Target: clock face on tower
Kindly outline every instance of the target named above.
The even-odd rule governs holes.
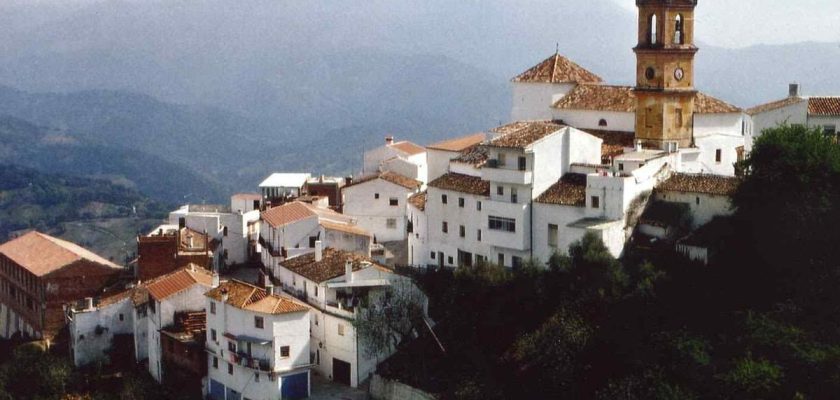
[[[674,76],[677,81],[682,81],[685,75],[684,70],[681,68],[677,68],[674,73]]]

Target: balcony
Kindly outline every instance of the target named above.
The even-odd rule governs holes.
[[[229,361],[234,364],[244,367],[259,371],[263,371],[268,372],[272,371],[269,360],[265,359],[258,358],[250,356],[245,353],[240,352],[236,353],[229,353]]]
[[[532,171],[513,169],[508,169],[497,167],[495,163],[487,163],[482,170],[482,180],[500,183],[522,185],[528,185],[532,183],[533,179],[533,175]]]

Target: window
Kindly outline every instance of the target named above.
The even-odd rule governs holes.
[[[465,199],[463,198],[459,198],[458,203],[458,204],[460,208],[464,208],[465,206]]]
[[[398,198],[394,197],[390,197],[392,198],[389,198],[389,205],[392,206],[398,206],[399,204],[399,202]]]
[[[317,286],[314,286],[314,296],[317,297],[319,293],[318,294],[319,290],[319,286],[315,285]]]
[[[591,196],[591,207],[596,209],[600,208],[600,198],[597,196]]]
[[[624,171],[624,164],[622,163],[618,163],[618,170],[620,171]]]
[[[479,228],[479,230],[477,230],[477,241],[482,241],[482,232]]]
[[[722,159],[722,151],[721,149],[717,149],[715,153],[715,162],[717,163],[721,163]]]
[[[526,157],[519,157],[518,160],[518,170],[520,171],[524,171],[526,170],[527,162]]]
[[[502,196],[504,195],[504,187],[502,186],[497,186],[497,195]]]
[[[290,346],[281,346],[280,351],[280,353],[281,357],[289,357],[290,355]]]
[[[700,205],[700,197],[698,197],[700,196],[696,197],[696,204],[699,205]]]
[[[682,109],[680,108],[676,108],[674,118],[675,116],[675,125],[678,129],[679,128],[683,126],[683,116]]]
[[[488,220],[489,229],[494,230],[509,232],[516,232],[516,223],[514,219],[504,218],[500,217],[490,216]]]
[[[678,14],[675,19],[675,24],[674,41],[673,39],[674,44],[684,44],[684,39],[683,22],[683,18],[681,14]]]
[[[309,239],[309,248],[315,248],[316,240],[317,242],[317,237],[315,236],[310,236]]]
[[[229,375],[233,375],[233,365],[231,363],[227,363],[228,369],[228,373]]]
[[[504,266],[505,264],[505,257],[503,253],[498,253],[497,261],[499,266]]]
[[[459,227],[459,235],[461,238],[465,238],[465,226],[461,225]]]
[[[443,223],[442,221],[442,232],[444,233],[448,233],[448,222],[444,221]]]
[[[498,166],[504,166],[506,163],[506,157],[505,153],[499,153],[498,156]]]
[[[213,368],[218,369],[218,358],[213,356],[212,363]]]
[[[260,374],[257,372],[255,372],[254,375],[254,380],[255,382],[259,382],[260,380]]]
[[[448,259],[448,263],[449,265],[453,265],[454,264],[454,260],[452,256],[449,256]]]
[[[824,134],[827,136],[833,136],[836,134],[837,128],[836,130],[836,125],[824,125],[823,128]]]
[[[215,329],[211,329],[211,339],[213,342],[217,342],[217,331]]]
[[[649,19],[649,25],[648,29],[649,37],[649,44],[653,45],[657,44],[658,39],[657,24],[657,14],[652,14]]]
[[[511,188],[510,193],[510,199],[511,203],[518,203],[518,196],[517,189],[515,188]]]
[[[264,329],[264,318],[260,316],[255,316],[254,319],[254,324],[256,328],[260,329]]]
[[[228,350],[235,353],[236,351],[236,343],[232,341],[228,341]]]
[[[338,334],[339,336],[343,336],[345,335],[345,331],[344,326],[343,324],[338,324],[337,327]]]
[[[119,314],[119,321],[124,321],[124,314],[120,313],[122,314]]]
[[[212,314],[216,314],[216,303],[212,301],[211,300],[210,307],[210,313]]]
[[[600,119],[599,123],[599,127],[607,127],[608,125],[606,119]]]
[[[444,195],[441,195],[441,200],[442,204],[447,204],[448,202],[448,198],[446,194],[442,194]]]
[[[477,211],[481,211],[482,209],[482,203],[481,201],[477,201],[476,206]]]
[[[436,254],[433,250],[431,253],[430,251],[430,258],[434,260],[436,258]]]
[[[228,236],[228,228],[226,225],[223,229],[223,236]]]
[[[396,229],[397,225],[397,222],[395,218],[388,218],[386,221],[386,225],[387,229]]]
[[[522,258],[517,256],[513,256],[512,259],[512,268],[517,269],[521,268],[522,266]]]
[[[375,193],[374,196],[375,199],[379,199],[380,197],[379,193]]]
[[[548,246],[552,248],[556,248],[558,245],[558,225],[554,224],[549,224],[548,227]]]

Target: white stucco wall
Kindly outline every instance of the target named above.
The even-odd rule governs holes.
[[[792,124],[800,124],[805,125],[807,122],[807,116],[808,100],[802,100],[804,101],[784,107],[758,114],[752,115],[753,137],[757,138],[761,136],[763,130],[775,127],[783,123]]]
[[[533,250],[534,258],[544,263],[556,252],[563,254],[567,254],[569,245],[582,237],[585,232],[584,230],[569,227],[568,225],[584,218],[586,213],[585,207],[579,207],[538,203],[534,203],[534,220],[533,233],[534,237]],[[558,229],[557,239],[557,243],[549,243],[549,237],[548,228],[550,224],[557,225]]]
[[[721,216],[731,216],[734,212],[731,205],[731,200],[728,196],[714,195],[699,193],[692,193],[657,190],[654,196],[657,200],[678,203],[683,203],[688,205],[693,216],[692,229],[696,229],[710,222],[714,217]]]
[[[428,242],[429,237],[428,226],[428,220],[426,212],[422,211],[410,204],[408,205],[408,218],[413,224],[413,233],[408,233],[408,255],[409,253],[408,265],[415,266],[424,266],[430,264],[430,260]]]
[[[344,214],[356,219],[358,225],[362,228],[375,235],[378,242],[406,240],[406,220],[407,200],[409,196],[415,193],[414,191],[381,179],[375,179],[345,188],[342,192],[344,200]],[[388,228],[387,223],[389,219],[394,219],[396,223],[393,228]],[[390,198],[395,198],[399,203],[395,206],[390,206]],[[377,193],[379,198],[375,198]]]
[[[428,181],[430,182],[449,172],[449,168],[450,160],[458,157],[460,153],[427,148],[427,152],[426,153],[428,169],[427,176]]]
[[[98,307],[91,310],[82,310],[72,314],[72,319],[68,325],[71,338],[71,348],[74,365],[78,367],[95,362],[102,362],[106,363],[110,361],[106,352],[111,349],[114,335],[121,334],[133,334],[133,304],[129,296],[118,302],[102,307]],[[97,327],[101,327],[101,333],[97,334]]]
[[[738,155],[737,148],[742,147],[746,148],[746,141],[745,136],[725,134],[707,134],[706,136],[695,136],[695,144],[700,151],[697,163],[693,165],[693,168],[683,168],[681,172],[698,173],[709,173],[718,175],[731,176],[735,176],[735,164],[738,160]],[[719,149],[721,153],[721,160],[717,161],[716,154]]]
[[[160,335],[160,330],[174,325],[174,316],[176,312],[189,311],[203,311],[205,307],[205,299],[204,294],[211,288],[200,284],[194,284],[189,288],[171,296],[159,302],[151,298],[149,302],[156,302],[154,313],[150,308],[148,313],[146,333],[148,355],[148,369],[153,378],[158,382],[162,382],[162,365]],[[134,340],[139,340],[136,336]]]
[[[492,254],[491,247],[486,241],[487,227],[487,218],[486,207],[491,200],[487,197],[429,187],[426,205],[426,213],[428,238],[427,253],[425,257],[427,264],[441,265],[441,260],[438,253],[443,253],[443,266],[457,266],[458,249],[474,254],[472,255],[488,256]],[[465,226],[465,237],[461,239],[459,230],[460,226]],[[443,221],[448,223],[448,234],[442,231]],[[442,195],[447,195],[447,204],[442,204]],[[459,207],[459,198],[464,198],[464,207]],[[482,231],[482,241],[478,240],[478,230]],[[478,202],[481,202],[481,210],[478,210]],[[453,262],[448,262],[451,256]],[[435,256],[430,256],[433,251]]]
[[[561,120],[567,125],[581,129],[594,129],[628,132],[635,132],[635,113],[628,112],[583,110],[552,109],[552,119]],[[603,118],[607,123],[607,126],[601,126],[600,122]]]
[[[511,121],[544,120],[552,119],[552,106],[575,88],[577,84],[571,83],[562,84],[540,83],[531,83],[513,82],[513,103],[511,115]]]

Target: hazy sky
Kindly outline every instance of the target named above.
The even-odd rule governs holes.
[[[779,44],[806,41],[840,41],[840,1],[836,0],[699,0],[696,18],[702,23],[698,25],[697,34],[699,41],[713,45],[727,47],[743,47],[758,44]],[[613,0],[624,7],[635,10],[635,0]]]

